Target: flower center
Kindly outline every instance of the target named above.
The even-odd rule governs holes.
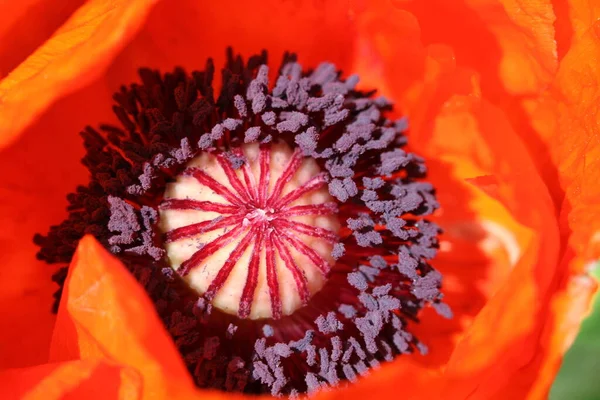
[[[294,152],[284,141],[273,144],[246,144],[227,153],[222,151],[204,153],[190,161],[175,182],[167,185],[160,213],[161,228],[165,235],[165,248],[170,265],[195,290],[220,310],[244,318],[279,318],[283,315],[289,315],[308,302],[311,296],[321,289],[334,262],[331,253],[334,245],[338,240],[339,223],[335,214],[337,207],[326,187],[326,178],[313,159],[305,158],[297,148]]]
[[[245,61],[229,49],[218,94],[214,89],[215,65],[208,59],[205,69],[188,74],[181,69],[165,74],[143,68],[140,73],[141,82],[121,89],[115,96],[115,113],[123,127],[101,125],[99,129],[87,128],[82,132],[86,153],[82,163],[90,170],[90,182],[69,195],[69,218],[33,240],[40,246],[39,259],[68,266],[81,236],[91,233],[117,257],[145,289],[198,387],[258,394],[297,395],[356,380],[384,362],[408,353],[425,352],[427,347],[410,332],[422,308],[431,307],[448,318],[452,313],[442,301],[441,276],[430,263],[437,251],[439,228],[427,219],[438,207],[433,186],[425,181],[426,171],[423,158],[406,151],[405,120],[389,120],[390,102],[357,87],[357,76],[343,77],[333,64],[323,63],[304,71],[295,56],[286,52],[276,80],[270,83],[266,51]],[[58,300],[67,275],[66,267],[52,278],[59,284]]]

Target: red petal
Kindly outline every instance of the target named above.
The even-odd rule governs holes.
[[[0,3],[0,79],[4,77],[24,60],[49,38],[70,16],[83,2],[82,0],[63,0],[59,6],[51,0],[24,0],[22,1],[8,1]]]
[[[600,56],[600,23],[596,22],[590,29],[577,43],[563,59],[554,88],[552,110],[558,118],[557,124],[548,126],[550,145],[560,173],[560,182],[565,194],[561,218],[561,223],[566,232],[570,230],[572,234],[569,243],[575,254],[583,258],[587,262],[600,258],[600,188],[597,184],[600,180],[600,145],[597,128],[600,99],[600,67],[588,61]]]
[[[438,372],[427,369],[412,361],[401,362],[397,361],[387,364],[378,369],[372,370],[367,378],[361,379],[356,383],[331,390],[324,390],[315,395],[315,400],[353,400],[376,399],[394,399],[429,400],[447,397],[440,396],[439,387],[441,377]]]
[[[34,367],[0,371],[0,398],[7,400],[17,399],[24,400],[31,400],[104,399],[139,399],[142,392],[139,382],[139,377],[133,371],[97,360],[86,360],[52,364],[46,364]]]
[[[537,360],[546,360],[554,356],[553,349],[545,349],[547,342],[540,342],[540,337],[545,327],[554,317],[550,304],[557,291],[562,276],[558,261],[559,241],[552,200],[529,159],[524,147],[498,110],[474,97],[468,98],[456,97],[444,106],[444,114],[457,118],[463,113],[472,122],[453,131],[469,138],[472,130],[479,133],[479,140],[470,146],[478,146],[477,153],[481,157],[469,158],[477,166],[486,168],[496,176],[497,187],[487,193],[493,193],[529,231],[529,240],[521,241],[522,255],[514,269],[483,308],[456,347],[446,368],[447,383],[443,393],[450,393],[450,398],[463,398],[470,395],[476,398],[524,398],[541,370]],[[433,142],[442,146],[447,142],[440,136],[437,141],[434,135]],[[490,185],[489,180],[478,180],[486,186]],[[457,151],[460,146],[451,144],[453,150]],[[551,341],[553,331],[546,338]]]
[[[108,74],[110,85],[116,89],[121,83],[137,80],[137,70],[141,65],[168,71],[179,65],[189,70],[204,68],[207,57],[213,57],[218,71],[224,63],[226,47],[233,46],[234,51],[247,56],[265,49],[269,51],[269,61],[272,73],[276,72],[284,50],[299,53],[299,62],[306,67],[314,67],[317,63],[325,60],[337,63],[341,67],[346,67],[352,58],[353,26],[347,0],[316,2],[309,0],[284,1],[276,0],[250,0],[238,2],[233,6],[223,6],[221,2],[186,0],[177,2],[177,7],[168,2],[159,2],[150,14],[142,31],[118,58]]]
[[[392,89],[392,98],[398,100],[417,97],[416,105],[407,110],[411,122],[419,124],[424,120],[433,118],[434,114],[425,115],[423,109],[432,109],[428,102],[433,90],[444,91],[444,87],[452,86],[455,93],[463,93],[465,77],[454,74],[450,82],[446,72],[458,66],[462,69],[468,68],[477,72],[486,99],[504,110],[513,128],[523,140],[539,171],[551,188],[557,205],[560,195],[555,185],[557,174],[548,157],[548,148],[543,136],[532,127],[530,114],[535,106],[532,96],[536,96],[549,85],[557,69],[557,58],[554,37],[554,19],[553,4],[550,0],[534,1],[494,0],[446,2],[442,0],[413,1],[407,0],[394,0],[394,4],[400,9],[412,11],[422,30],[423,47],[428,55],[421,81],[404,91],[399,89],[394,68],[398,65],[415,63],[413,53],[403,54],[401,50],[395,52],[396,56],[386,61],[389,71],[386,84]],[[403,40],[390,35],[383,41],[389,48],[396,48],[396,43],[402,44]]]
[[[120,262],[111,255],[92,237],[84,237],[81,241],[71,266],[64,292],[51,350],[52,360],[79,358],[84,360],[95,359],[107,359],[121,365],[130,367],[139,374],[143,388],[144,398],[169,398],[194,391],[194,386],[180,356],[158,317],[150,300],[144,291]]]
[[[82,87],[99,77],[119,50],[123,48],[130,37],[134,35],[144,21],[147,14],[154,0],[121,0],[117,1],[91,0],[84,5],[48,40],[0,82],[0,148],[14,140],[17,135],[57,99]]]
[[[4,355],[0,359],[0,367],[22,367],[48,361],[48,348],[55,318],[51,313],[52,293],[59,287],[49,279],[57,267],[35,260],[35,254],[38,250],[32,240],[35,233],[46,233],[50,225],[60,223],[66,216],[66,194],[72,191],[76,185],[86,182],[88,173],[79,161],[83,155],[83,148],[76,134],[80,128],[86,124],[86,115],[50,113],[41,118],[12,145],[0,152],[0,168],[3,172],[3,179],[0,185],[0,221],[5,228],[0,233],[0,252],[3,263],[14,268],[0,268],[0,311],[4,317],[0,323],[0,352]],[[56,104],[60,109],[67,110],[81,104],[92,104],[103,89],[102,85],[96,85],[81,94],[61,100]],[[89,112],[102,118],[111,110],[96,110],[92,108]],[[33,130],[42,134],[32,134]]]
[[[482,77],[482,86],[485,91],[500,95],[506,92],[512,95],[534,93],[545,87],[552,78],[557,65],[554,37],[554,15],[551,0],[533,1],[498,0],[468,1],[457,1],[450,3],[443,0],[413,1],[395,0],[394,4],[401,8],[411,11],[417,18],[422,30],[424,44],[439,43],[448,45],[455,51],[458,63],[476,70]]]
[[[576,334],[582,319],[587,313],[591,298],[597,286],[586,270],[600,258],[600,163],[600,144],[597,139],[598,107],[600,103],[600,67],[588,61],[600,57],[600,23],[595,22],[583,33],[583,15],[577,12],[585,9],[592,13],[600,11],[582,2],[573,2],[573,45],[563,59],[555,82],[549,95],[541,104],[536,115],[536,126],[546,137],[560,176],[560,184],[564,197],[559,221],[566,247],[561,263],[562,275],[559,294],[551,304],[556,313],[553,320],[549,322],[544,334],[552,337],[550,341],[551,357],[542,364],[543,377],[552,377],[558,369],[562,356]],[[535,384],[535,390],[542,395],[548,392],[550,383],[543,379]]]
[[[585,36],[591,26],[593,26],[600,16],[600,3],[594,1],[582,0],[554,0],[553,3],[556,15],[556,21],[555,25],[556,31],[556,37],[559,59],[562,59],[565,55],[578,40]]]

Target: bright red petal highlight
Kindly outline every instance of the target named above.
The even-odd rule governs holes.
[[[89,399],[137,399],[141,397],[142,393],[139,376],[126,367],[120,367],[108,362],[97,360],[82,360],[62,363],[48,364],[27,368],[0,371],[0,398],[7,400],[64,400]]]
[[[96,240],[90,237],[84,237],[81,241],[72,263],[67,281],[51,348],[52,360],[60,360],[78,358],[85,360],[94,359],[106,359],[121,365],[127,366],[139,373],[143,388],[144,398],[169,398],[191,392],[194,387],[190,377],[171,339],[165,330],[144,290],[116,259],[103,248]]]

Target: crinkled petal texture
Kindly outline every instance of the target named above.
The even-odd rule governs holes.
[[[598,184],[600,177],[600,142],[598,138],[598,124],[600,116],[600,67],[588,61],[600,57],[600,24],[597,20],[600,16],[600,8],[588,2],[571,2],[572,45],[562,60],[558,73],[551,89],[534,114],[535,127],[553,139],[550,148],[552,158],[558,169],[564,196],[560,211],[559,222],[566,248],[561,264],[564,277],[561,283],[563,290],[552,304],[557,320],[556,325],[563,330],[564,342],[560,343],[555,334],[554,341],[557,346],[568,346],[574,339],[577,330],[566,328],[577,327],[577,313],[585,311],[596,285],[588,277],[589,268],[600,258],[600,188]],[[557,355],[542,368],[541,375],[547,377],[552,376],[553,368],[560,364],[561,358]],[[592,22],[583,30],[583,23],[591,17]]]
[[[409,117],[411,146],[426,158],[443,207],[435,217],[444,230],[436,267],[444,273],[446,298],[456,316],[448,321],[425,309],[416,333],[431,349],[430,356],[401,357],[353,386],[316,395],[319,400],[373,398],[400,394],[411,399],[468,399],[544,398],[587,309],[595,286],[584,270],[589,261],[598,258],[600,189],[597,185],[600,144],[597,139],[600,71],[586,61],[600,58],[600,29],[594,22],[599,11],[586,1],[512,0],[406,1],[247,1],[225,8],[217,2],[179,1],[176,6],[171,2],[107,2],[90,0],[68,19],[57,12],[53,24],[66,23],[0,83],[0,143],[15,142],[1,153],[0,168],[7,173],[0,189],[0,220],[11,229],[2,230],[3,264],[20,266],[2,270],[0,312],[10,324],[0,330],[3,367],[31,367],[5,370],[0,377],[8,398],[80,398],[89,392],[101,398],[183,398],[199,396],[144,292],[119,264],[91,238],[83,239],[73,263],[52,339],[53,320],[41,299],[50,299],[49,269],[33,260],[32,234],[61,219],[65,193],[86,176],[77,163],[81,155],[75,133],[87,123],[112,122],[110,94],[122,83],[133,81],[139,65],[168,69],[177,64],[189,69],[202,65],[209,55],[220,65],[227,44],[246,55],[267,48],[275,62],[286,49],[297,51],[305,67],[327,58],[346,70],[361,74],[363,88],[377,87],[396,102],[400,111]],[[33,49],[51,25],[37,29],[27,48]],[[202,398],[228,398],[232,396],[204,392]],[[16,54],[6,65],[15,66],[25,56]]]
[[[560,219],[563,230],[573,232],[569,239],[569,249],[577,255],[583,256],[580,261],[598,259],[600,255],[600,221],[599,217],[600,203],[600,191],[598,187],[600,176],[600,141],[598,137],[598,124],[600,120],[600,67],[595,63],[589,61],[600,57],[600,22],[595,21],[587,31],[575,44],[563,60],[551,93],[552,98],[540,107],[541,117],[547,117],[547,113],[555,113],[557,121],[553,128],[554,140],[551,148],[553,157],[559,168],[562,186],[565,193]],[[596,14],[600,19],[600,9]]]

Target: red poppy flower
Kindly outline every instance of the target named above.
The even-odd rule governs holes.
[[[83,237],[69,268],[58,315],[51,314],[54,268],[34,258],[38,248],[30,238],[66,218],[64,196],[88,178],[79,161],[84,152],[76,133],[89,124],[120,123],[111,112],[111,95],[124,83],[137,81],[136,70],[144,66],[170,71],[176,65],[192,71],[214,56],[216,65],[224,65],[224,49],[230,45],[247,57],[265,47],[275,60],[287,50],[295,51],[304,65],[313,68],[321,61],[331,61],[348,73],[360,74],[360,90],[376,89],[395,103],[394,112],[409,118],[409,148],[427,160],[428,175],[441,206],[431,218],[443,229],[438,256],[431,262],[444,276],[442,292],[455,317],[446,320],[428,306],[419,311],[419,323],[411,324],[411,333],[430,348],[428,355],[401,355],[353,384],[316,394],[319,399],[399,396],[410,398],[544,398],[587,309],[596,285],[585,270],[599,255],[598,164],[600,147],[595,134],[600,96],[600,72],[586,61],[599,56],[600,9],[582,1],[437,1],[248,1],[226,7],[215,2],[70,1],[61,8],[43,0],[0,4],[0,140],[3,177],[0,209],[3,268],[0,283],[0,373],[2,398],[188,398],[235,398],[232,394],[197,389],[173,341],[156,312],[156,307],[136,279],[92,236]]]

